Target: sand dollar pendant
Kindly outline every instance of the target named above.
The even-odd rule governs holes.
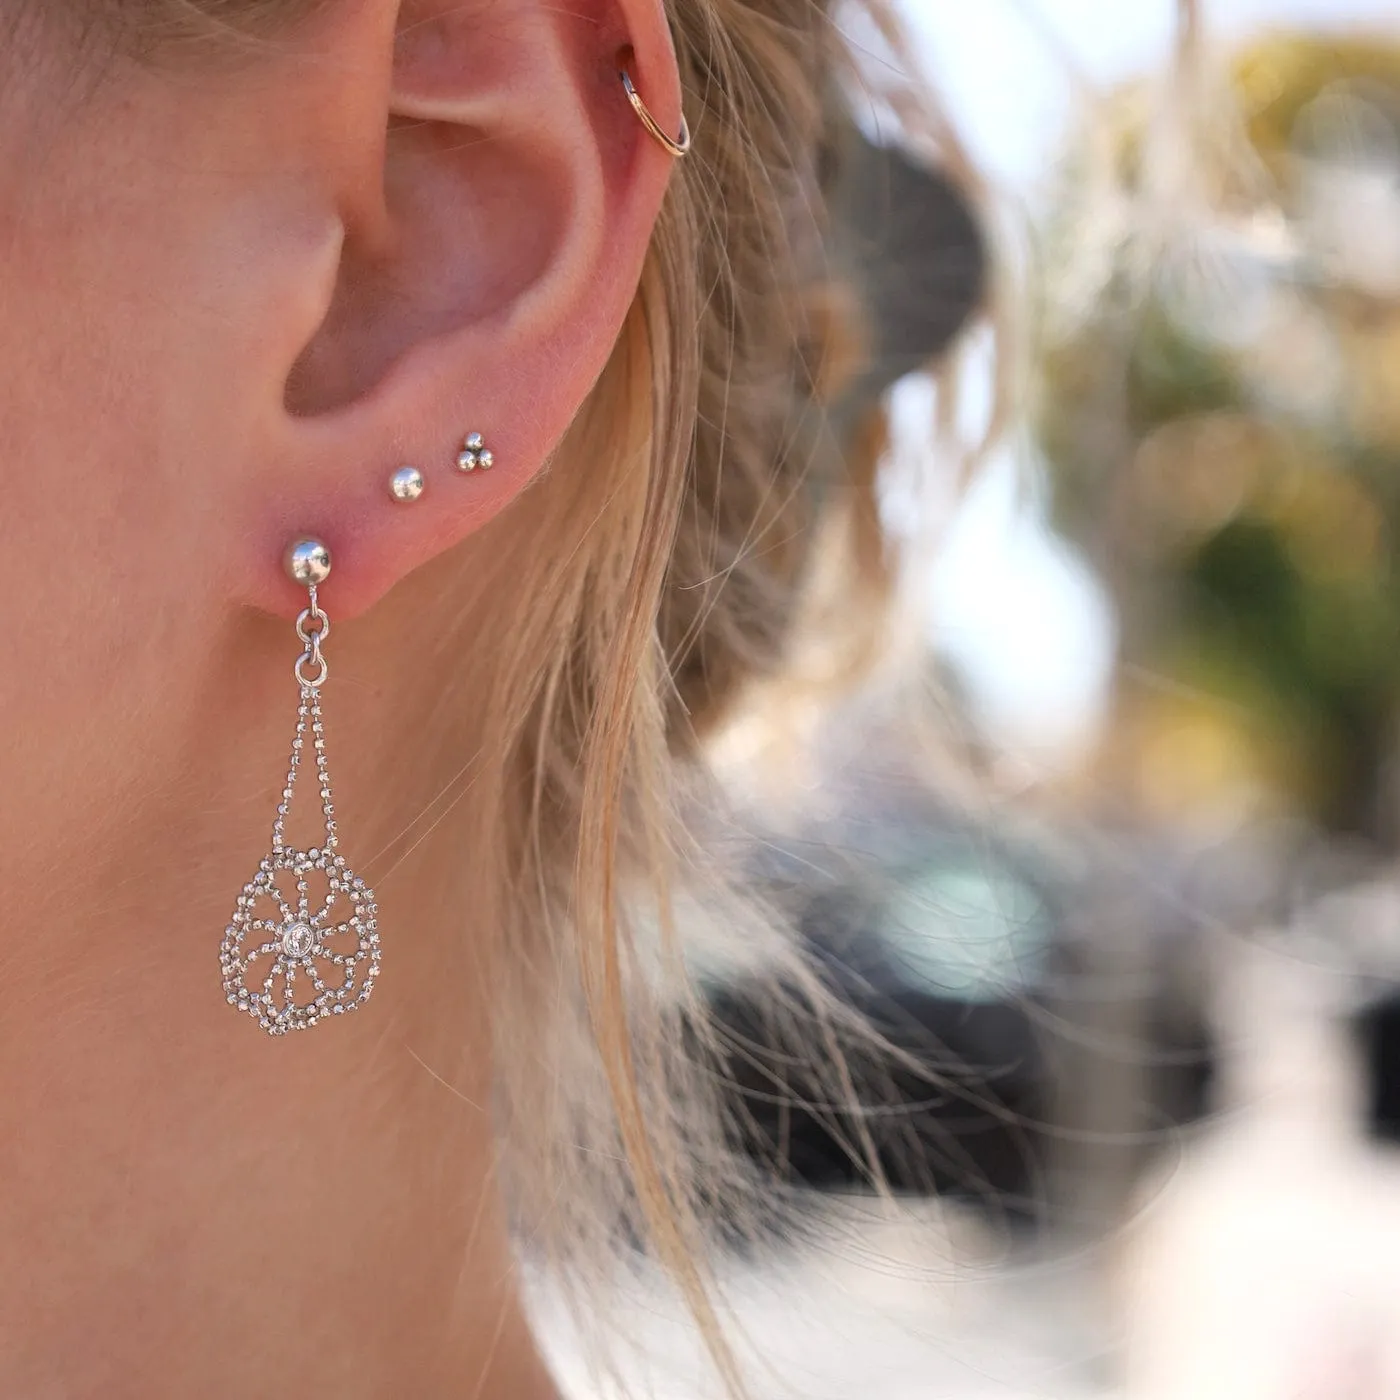
[[[273,826],[271,848],[239,895],[220,948],[223,986],[228,1004],[253,1018],[270,1036],[308,1029],[359,1009],[372,995],[381,964],[375,893],[353,872],[339,848],[319,696],[329,671],[321,649],[330,632],[329,619],[318,603],[317,586],[330,575],[330,551],[317,540],[300,540],[287,553],[287,568],[293,579],[309,588],[309,605],[295,625],[304,649],[293,669],[301,694],[289,770]],[[325,831],[319,845],[302,850],[286,842],[285,830],[300,771],[310,756],[318,779]]]

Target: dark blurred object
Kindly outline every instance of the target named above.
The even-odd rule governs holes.
[[[1108,1195],[1125,1188],[1152,1153],[1205,1111],[1215,1056],[1198,997],[1173,962],[1189,946],[1143,888],[1111,891],[1101,877],[1059,879],[1035,849],[956,824],[908,785],[889,787],[870,775],[839,820],[824,827],[824,841],[762,840],[762,883],[775,903],[792,911],[830,990],[876,1037],[842,1037],[857,1109],[832,1105],[830,1082],[810,1067],[823,1059],[825,1029],[796,992],[736,983],[717,989],[711,1002],[724,1053],[720,1069],[730,1088],[735,1141],[783,1182],[815,1190],[868,1189],[872,1156],[884,1181],[898,1193],[937,1194],[973,1205],[1001,1224],[1079,1224],[1111,1211]],[[1114,1173],[1090,1174],[1081,1157],[1112,1164]],[[1137,932],[1110,917],[1113,910],[1130,910]],[[1087,907],[1106,915],[1101,928],[1084,922]]]
[[[740,985],[717,994],[712,1007],[728,1050],[722,1068],[734,1097],[741,1146],[783,1182],[816,1190],[868,1189],[872,1154],[884,1183],[897,1192],[968,1199],[1009,1220],[1036,1216],[1042,1203],[1038,1183],[1046,1107],[1043,1058],[1030,1008],[1006,1004],[973,1004],[904,987],[881,992],[833,964],[830,984],[884,1042],[847,1052],[858,1111],[828,1105],[832,1091],[797,1053],[792,1026],[780,1024],[766,998]],[[866,952],[879,953],[873,939]]]
[[[831,248],[841,276],[854,287],[867,322],[867,366],[836,407],[837,417],[852,422],[902,377],[924,368],[943,352],[981,306],[985,295],[986,259],[982,232],[965,196],[945,173],[918,163],[897,147],[875,145],[847,118],[837,140],[835,177],[827,194],[833,218]]]
[[[1400,1144],[1400,990],[1364,1009],[1356,1018],[1355,1025],[1363,1060],[1363,1072],[1367,1093],[1366,1122],[1369,1133],[1376,1140],[1391,1144]]]

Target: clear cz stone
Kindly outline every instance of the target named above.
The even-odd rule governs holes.
[[[317,941],[315,931],[304,922],[296,922],[287,926],[283,931],[281,941],[283,951],[287,956],[300,958],[308,956],[314,949]]]

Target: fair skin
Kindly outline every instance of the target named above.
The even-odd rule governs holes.
[[[212,44],[138,63],[64,51],[70,36],[35,31],[0,57],[0,420],[6,494],[0,580],[6,653],[0,680],[0,844],[5,853],[0,1032],[0,1394],[30,1397],[493,1397],[539,1400],[555,1395],[522,1315],[490,1134],[489,930],[461,931],[475,894],[453,853],[453,813],[414,826],[476,743],[475,706],[442,704],[443,648],[471,656],[472,612],[511,584],[509,506],[537,475],[605,364],[633,297],[672,165],[621,99],[614,59],[624,45],[658,118],[678,126],[679,97],[660,0],[332,0],[296,29],[235,50]],[[223,1004],[216,950],[234,898],[265,850],[295,705],[291,621],[305,601],[280,570],[283,545],[307,529],[334,543],[338,562],[323,599],[335,622],[327,705],[343,840],[376,883],[387,952],[382,987],[362,1014],[307,1035],[271,1040]],[[467,429],[487,432],[498,463],[490,476],[457,477],[449,463]],[[391,503],[384,481],[404,461],[423,467],[430,489],[414,508]]]

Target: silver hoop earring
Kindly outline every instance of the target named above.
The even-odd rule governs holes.
[[[296,621],[296,631],[304,649],[293,667],[300,697],[289,769],[274,820],[270,850],[240,894],[220,950],[226,1001],[274,1036],[313,1028],[325,1019],[354,1011],[371,997],[381,967],[376,897],[340,854],[319,696],[330,669],[321,651],[330,634],[330,620],[319,604],[318,587],[331,575],[331,553],[321,541],[302,538],[288,549],[285,564],[290,577],[308,589],[309,604]],[[286,843],[285,829],[309,737],[318,781],[325,832],[320,845],[304,851]]]
[[[647,133],[672,157],[681,158],[689,154],[692,147],[691,133],[685,118],[681,115],[679,135],[675,138],[662,128],[638,93],[628,70],[624,67],[619,69],[619,75],[626,97]]]

